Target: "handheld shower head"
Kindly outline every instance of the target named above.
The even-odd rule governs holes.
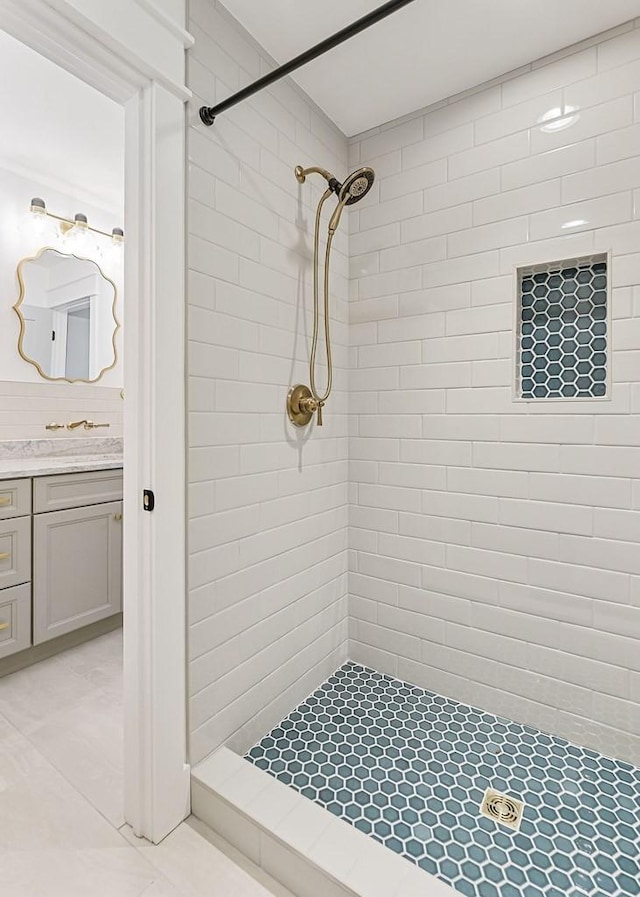
[[[375,178],[375,173],[373,169],[369,167],[363,167],[353,172],[346,178],[341,187],[339,194],[340,201],[348,194],[346,201],[347,206],[353,204],[361,200],[369,191],[373,185]]]
[[[317,205],[314,235],[314,257],[313,261],[314,283],[313,293],[314,301],[314,323],[310,362],[310,387],[299,384],[291,389],[287,401],[288,418],[297,426],[306,426],[317,411],[317,425],[322,425],[323,408],[331,392],[332,387],[333,367],[331,354],[330,321],[329,271],[332,242],[345,206],[356,203],[366,195],[372,187],[375,177],[373,169],[364,167],[352,172],[341,184],[328,170],[315,166],[305,169],[298,165],[294,170],[298,183],[303,184],[308,174],[314,173],[322,176],[329,183]],[[324,311],[325,345],[327,364],[327,383],[324,392],[319,392],[315,382],[316,355],[318,346],[320,317],[319,298],[319,264],[321,216],[324,203],[333,193],[337,196],[338,202],[330,220],[325,253],[324,272]]]
[[[350,205],[356,203],[366,195],[372,187],[375,177],[373,169],[366,167],[355,171],[348,176],[340,187],[338,194],[339,198],[339,202],[331,218],[329,225],[329,232],[334,233],[337,229],[345,205]]]
[[[310,167],[305,169],[298,165],[295,169],[295,175],[298,183],[303,184],[308,174],[315,173],[324,177],[330,188],[342,202],[346,197],[345,204],[350,205],[362,199],[370,190],[375,179],[375,174],[372,168],[364,167],[352,172],[342,184],[327,170],[317,166]]]

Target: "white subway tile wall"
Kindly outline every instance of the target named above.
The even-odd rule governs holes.
[[[74,420],[85,418],[110,425],[107,431],[102,429],[94,431],[92,435],[119,437],[123,436],[123,402],[120,389],[88,384],[76,384],[51,382],[25,383],[14,381],[0,381],[0,440],[10,440],[52,438],[60,439],[77,437],[78,433],[72,433],[66,430],[46,431],[46,425],[53,422],[65,424]],[[83,430],[81,436],[92,436]]]
[[[610,754],[640,762],[638,671],[640,667],[640,256],[640,21],[501,82],[351,140],[351,166],[380,162],[377,191],[350,215],[351,279],[350,481],[350,656],[357,661],[447,695],[579,741]],[[513,401],[515,267],[611,250],[612,400]],[[545,112],[575,106],[568,128],[541,127]]]
[[[189,28],[197,40],[189,59],[189,84],[194,93],[188,139],[189,169],[189,353],[189,624],[191,761],[196,762],[223,743],[244,751],[330,675],[347,658],[347,510],[348,242],[346,222],[334,241],[332,307],[335,377],[323,427],[294,431],[285,418],[286,395],[291,384],[308,381],[308,360],[312,318],[312,244],[315,207],[325,182],[315,176],[299,187],[293,172],[295,164],[320,165],[344,176],[348,163],[348,141],[303,95],[284,82],[229,111],[207,130],[196,115],[199,105],[219,100],[273,67],[273,63],[216,1],[192,0]],[[421,282],[421,268],[413,275],[372,271],[364,290],[373,304],[392,287]],[[421,122],[412,126],[422,135]]]

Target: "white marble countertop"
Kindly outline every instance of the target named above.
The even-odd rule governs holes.
[[[96,454],[72,456],[17,458],[0,458],[0,480],[15,479],[40,476],[91,471],[105,469],[117,469],[123,467],[123,458],[121,454],[112,453]]]
[[[123,467],[123,438],[98,436],[86,437],[65,437],[5,441],[0,441],[0,480],[14,479],[119,468]]]

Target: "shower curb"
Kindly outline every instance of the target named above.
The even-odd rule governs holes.
[[[223,746],[192,770],[192,812],[297,897],[402,897],[451,897],[458,892],[418,867]]]

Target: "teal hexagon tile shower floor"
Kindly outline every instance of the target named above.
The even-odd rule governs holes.
[[[349,662],[246,754],[251,762],[469,897],[634,897],[640,893],[640,771],[627,763],[612,760],[558,738],[489,714]],[[480,805],[487,787],[524,801],[524,812],[519,833],[480,814]]]

